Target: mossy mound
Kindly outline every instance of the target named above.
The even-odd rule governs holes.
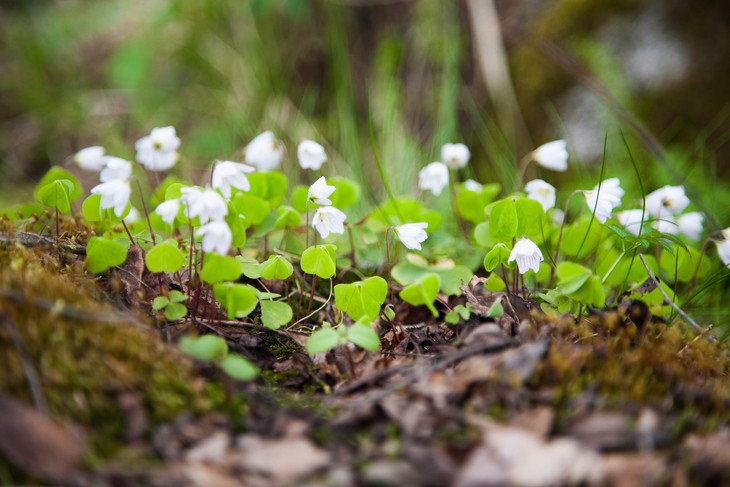
[[[92,455],[104,457],[130,438],[128,412],[124,413],[122,397],[144,407],[145,423],[150,426],[160,421],[172,419],[182,411],[200,412],[205,406],[201,381],[194,376],[191,362],[174,347],[165,344],[147,322],[134,316],[130,311],[113,309],[100,286],[83,269],[80,260],[65,257],[49,247],[23,247],[9,239],[0,248],[0,315],[4,317],[0,335],[0,387],[4,393],[32,403],[32,392],[23,361],[29,362],[39,378],[39,386],[51,416],[83,428]]]

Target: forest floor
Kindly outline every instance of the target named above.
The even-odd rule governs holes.
[[[159,277],[147,273],[141,253],[130,252],[126,263],[100,277],[83,270],[83,248],[76,241],[9,232],[3,233],[0,250],[0,484],[200,486],[394,486],[721,485],[730,483],[730,360],[727,346],[687,329],[682,322],[667,323],[652,316],[640,301],[625,300],[613,309],[595,310],[582,318],[542,314],[537,304],[520,294],[489,293],[477,277],[462,285],[462,297],[443,298],[451,307],[469,302],[475,312],[456,326],[402,301],[394,303],[399,326],[380,324],[381,352],[342,347],[312,357],[304,351],[306,335],[296,329],[269,330],[253,320],[228,322],[214,300],[205,298],[200,317],[168,322],[150,309]],[[175,344],[181,335],[213,333],[226,339],[229,348],[254,362],[263,373],[247,383],[231,380],[215,366],[190,360]],[[488,308],[501,298],[505,313],[497,319],[486,318]],[[309,321],[320,324],[332,312],[330,304]]]

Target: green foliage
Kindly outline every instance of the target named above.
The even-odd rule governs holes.
[[[591,225],[590,219],[584,219],[569,225],[565,226],[560,248],[561,253],[574,258],[582,259],[593,252],[602,240],[604,233],[603,226],[594,221]],[[557,234],[553,234],[553,244],[557,244]],[[580,255],[577,254],[580,250]]]
[[[73,190],[73,183],[65,178],[60,180],[55,180],[37,189],[36,194],[36,198],[38,202],[46,206],[57,209],[61,213],[66,213],[70,211],[70,204],[71,202],[70,195]]]
[[[259,267],[260,276],[266,279],[274,279],[284,280],[291,276],[293,272],[293,267],[289,260],[282,256],[271,256],[268,260],[260,264]]]
[[[258,225],[262,223],[270,213],[271,205],[267,200],[255,195],[243,192],[239,192],[231,197],[231,204],[234,209],[236,214],[239,214],[245,217],[244,227],[247,228],[253,225]]]
[[[442,217],[437,211],[427,208],[420,202],[414,199],[406,198],[397,198],[394,200],[390,200],[385,204],[372,211],[367,221],[368,227],[375,232],[383,232],[387,227],[412,222],[427,222],[429,232],[433,232],[439,229],[442,224]]]
[[[213,253],[207,253],[204,258],[202,270],[200,272],[200,278],[205,282],[209,284],[214,284],[226,281],[234,281],[238,279],[242,272],[240,264],[233,257],[223,256]]]
[[[251,186],[251,190],[246,194],[266,200],[270,207],[277,207],[281,204],[286,194],[288,184],[285,175],[279,172],[273,171],[264,173],[258,172],[248,175],[249,182]]]
[[[230,320],[246,317],[255,309],[259,301],[255,293],[246,285],[228,282],[214,285],[214,296],[226,310]]]
[[[37,184],[34,190],[34,200],[41,202],[39,198],[39,191],[46,186],[56,181],[64,180],[70,183],[72,187],[67,187],[67,192],[68,200],[71,202],[78,200],[83,194],[83,188],[77,178],[71,173],[59,166],[52,166],[45,174]]]
[[[701,254],[698,250],[675,245],[671,247],[672,253],[665,249],[661,250],[659,263],[660,267],[669,282],[675,281],[685,283],[692,281],[694,278],[699,279],[703,279],[707,274],[711,267],[709,259]]]
[[[282,206],[277,209],[277,217],[273,225],[277,228],[294,228],[299,226],[302,222],[302,217],[300,213],[290,206]]]
[[[175,320],[183,317],[187,315],[187,307],[181,303],[187,299],[185,295],[179,291],[175,290],[171,290],[169,293],[169,298],[166,296],[159,296],[154,299],[152,308],[156,310],[165,308],[165,317],[169,320]]]
[[[465,220],[474,223],[484,222],[485,216],[484,210],[487,205],[491,203],[496,196],[501,190],[501,185],[497,182],[483,185],[481,192],[476,192],[466,189],[463,184],[459,185],[456,192],[455,206],[459,215]]]
[[[219,365],[224,372],[234,379],[242,381],[250,381],[259,375],[259,369],[249,361],[237,354],[230,353],[220,361]]]
[[[447,323],[454,324],[458,324],[460,320],[468,320],[470,316],[472,311],[471,304],[467,302],[466,306],[462,305],[457,305],[445,315],[444,319]]]
[[[321,328],[313,332],[311,336],[307,339],[306,348],[308,354],[313,355],[327,351],[337,346],[340,342],[341,336],[337,329],[332,328],[328,323],[324,323]]]
[[[494,203],[491,207],[489,215],[489,232],[492,237],[501,242],[510,242],[516,236],[518,225],[518,216],[514,198],[505,198]]]
[[[507,263],[511,250],[503,243],[499,243],[492,248],[486,255],[484,259],[484,266],[487,271],[492,272],[499,264],[514,268],[514,263],[510,266]]]
[[[355,181],[343,178],[327,178],[327,184],[334,186],[336,189],[330,197],[333,206],[341,210],[343,210],[353,205],[360,197],[361,192],[359,186]]]
[[[254,379],[260,371],[249,361],[237,354],[233,353],[229,353],[228,346],[224,339],[218,336],[212,335],[204,335],[200,337],[195,337],[186,336],[181,339],[179,343],[181,350],[197,360],[214,362],[218,364],[225,373],[236,380],[247,381]]]
[[[267,327],[273,329],[277,329],[291,321],[293,316],[293,312],[291,308],[287,303],[267,300],[263,300],[260,302],[261,308],[261,315],[262,323]]]
[[[84,201],[82,205],[82,213],[85,219],[90,222],[99,222],[103,221],[112,222],[120,221],[127,216],[132,205],[128,203],[127,207],[121,216],[117,217],[113,208],[102,210],[100,207],[101,195],[97,194],[90,194]]]
[[[126,260],[127,254],[126,248],[120,243],[107,239],[99,237],[92,237],[88,242],[86,249],[86,260],[84,265],[90,272],[97,273],[102,272],[111,267],[120,265]]]
[[[364,317],[372,321],[376,319],[380,312],[380,309],[385,300],[387,293],[387,284],[385,280],[378,276],[374,276],[365,280],[347,284],[337,284],[334,288],[335,300],[337,307],[355,321]]]
[[[424,276],[431,273],[439,275],[440,281],[440,288],[442,292],[448,295],[461,295],[460,286],[464,283],[468,283],[473,274],[469,268],[461,265],[456,265],[452,262],[447,261],[440,264],[430,265],[424,260],[414,257],[406,261],[394,266],[391,271],[392,278],[402,285],[407,285],[412,283]]]
[[[324,323],[321,328],[313,332],[311,336],[307,339],[306,346],[307,353],[311,355],[325,352],[339,345],[343,345],[350,342],[370,351],[377,351],[380,346],[380,340],[376,332],[372,330],[368,322],[367,318],[363,318],[358,321],[348,328],[343,325],[339,325],[333,329],[328,323]]]
[[[416,281],[410,284],[400,291],[399,296],[408,303],[415,306],[422,305],[426,305],[435,317],[438,317],[438,312],[433,304],[436,299],[441,284],[439,276],[434,273],[430,273],[423,276]]]
[[[366,350],[374,352],[378,351],[380,347],[380,340],[378,334],[371,328],[367,317],[364,317],[347,329],[347,340],[357,345]]]
[[[592,274],[591,270],[580,265],[570,262],[562,262],[557,266],[556,273],[558,277],[559,286],[556,290],[560,293],[568,296],[579,303],[596,307],[603,307],[605,304],[605,295],[600,278]]]
[[[171,239],[161,243],[152,248],[147,254],[145,258],[145,262],[148,269],[152,272],[163,272],[170,273],[178,271],[185,263],[186,257],[178,247],[176,241]]]
[[[307,248],[302,255],[300,264],[303,272],[310,274],[316,275],[321,278],[328,279],[334,276],[336,272],[336,268],[335,264],[336,260],[335,247],[331,245],[321,245]]]

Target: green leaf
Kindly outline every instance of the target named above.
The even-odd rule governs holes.
[[[145,262],[148,269],[152,272],[163,272],[170,273],[178,271],[184,264],[186,260],[186,256],[179,249],[174,241],[166,241],[155,246],[148,252],[145,258]]]
[[[329,326],[324,326],[316,331],[307,339],[306,348],[308,354],[313,355],[327,351],[337,346],[340,342],[340,336],[338,332]]]
[[[302,217],[300,213],[290,206],[282,206],[277,209],[277,218],[274,224],[275,228],[294,228],[300,226],[302,223]]]
[[[602,240],[604,226],[596,222],[590,223],[590,219],[585,219],[570,225],[565,226],[563,237],[561,241],[560,253],[575,258],[581,259],[593,252]],[[557,233],[553,240],[553,244],[557,244]],[[577,254],[580,248],[580,255]]]
[[[38,189],[36,194],[36,198],[38,202],[48,207],[55,208],[62,213],[66,213],[70,211],[70,193],[73,189],[73,185],[70,180],[63,179],[59,180],[55,180],[48,184]]]
[[[249,361],[237,354],[231,353],[224,358],[220,363],[221,369],[232,378],[242,381],[249,381],[255,378],[259,373],[259,369]]]
[[[501,189],[500,183],[491,183],[483,186],[480,192],[471,191],[465,188],[463,184],[457,188],[455,203],[457,211],[464,220],[475,223],[479,223],[485,220],[484,208],[493,201],[494,197],[498,194]]]
[[[499,243],[492,248],[486,255],[484,259],[484,266],[487,271],[492,272],[495,268],[501,264],[505,264],[506,266],[511,250],[503,243]]]
[[[348,333],[347,337],[349,341],[357,345],[366,350],[374,352],[378,351],[380,347],[380,339],[378,335],[370,326],[366,317],[365,319],[360,320],[348,328]]]
[[[487,280],[484,284],[485,289],[491,292],[498,292],[503,290],[507,287],[505,283],[498,275],[492,275],[487,278]]]
[[[126,248],[120,243],[110,240],[98,237],[92,237],[87,244],[85,265],[88,270],[93,273],[99,273],[111,267],[120,265],[126,260],[127,254]]]
[[[59,180],[68,180],[72,185],[68,192],[69,201],[74,201],[80,198],[83,194],[83,188],[76,177],[66,170],[59,166],[52,166],[41,179],[35,187],[33,196],[36,201],[39,201],[37,194],[40,189],[54,181]]]
[[[477,244],[483,247],[490,248],[495,246],[499,241],[490,234],[488,222],[482,222],[475,227],[474,232],[474,239]]]
[[[666,251],[661,251],[659,263],[661,268],[667,276],[674,280],[676,272],[676,280],[679,282],[690,282],[695,275],[695,271],[697,271],[696,279],[702,279],[710,270],[711,266],[709,258],[703,256],[698,250],[691,248],[684,249],[678,246],[672,246],[673,254]]]
[[[515,201],[513,198],[506,198],[497,202],[492,206],[489,219],[489,231],[492,237],[503,242],[511,241],[515,237],[518,226],[518,219]]]
[[[427,274],[432,273],[438,274],[441,281],[441,291],[448,295],[461,295],[460,287],[462,282],[468,282],[471,278],[473,274],[470,269],[465,266],[459,265],[450,265],[445,267],[437,265],[430,266],[424,262],[423,266],[413,262],[402,262],[391,269],[391,275],[396,281],[402,285],[407,285]]]
[[[165,296],[157,296],[153,301],[152,309],[157,310],[164,308],[170,304],[170,303],[169,299]]]
[[[343,210],[349,207],[359,199],[360,193],[359,186],[352,180],[341,178],[327,178],[327,184],[335,186],[335,190],[329,198],[332,202],[332,206],[337,208]]]
[[[246,234],[247,222],[246,218],[235,210],[231,204],[228,205],[229,211],[225,218],[226,222],[231,230],[232,235],[231,246],[235,248],[239,248],[244,246],[246,241]]]
[[[335,301],[338,309],[346,313],[355,321],[365,317],[372,321],[376,319],[380,312],[381,305],[384,303],[387,292],[387,284],[385,280],[378,276],[374,276],[363,281],[347,284],[339,284],[334,287]]]
[[[307,211],[308,191],[308,187],[301,185],[297,185],[294,189],[291,196],[291,205],[294,209],[300,213],[304,213]]]
[[[516,199],[515,206],[518,223],[516,231],[516,236],[525,236],[530,238],[538,244],[542,243],[543,225],[545,221],[546,217],[541,204],[535,200],[529,199]]]
[[[564,294],[569,295],[577,291],[582,287],[592,274],[591,270],[578,264],[570,262],[561,262],[556,269],[556,273],[558,277],[559,291]]]
[[[502,316],[504,312],[501,298],[493,303],[490,307],[487,312],[487,318],[497,318]]]
[[[169,295],[169,300],[174,303],[177,302],[181,302],[186,300],[187,296],[181,292],[176,290],[170,290]]]
[[[310,274],[314,274],[323,279],[328,279],[334,276],[336,272],[335,262],[326,246],[318,246],[308,248],[303,252],[300,264],[303,272]]]
[[[241,267],[241,271],[247,278],[252,279],[257,279],[261,277],[260,270],[260,265],[257,260],[251,257],[243,256],[236,256],[235,258]]]
[[[185,317],[187,314],[188,310],[186,306],[180,303],[170,303],[165,310],[165,318],[171,321]]]
[[[253,291],[246,285],[228,282],[214,285],[214,295],[221,305],[226,308],[229,319],[242,318],[248,315],[254,310],[258,303],[258,299]]]
[[[243,225],[247,228],[252,225],[257,225],[263,222],[269,214],[271,207],[270,203],[266,200],[257,196],[252,195],[248,193],[240,192],[231,198],[231,203],[237,214],[243,215],[246,219]]]
[[[238,279],[242,273],[240,264],[233,257],[223,256],[213,253],[207,253],[204,258],[203,267],[199,277],[205,282],[209,284],[215,284],[224,281],[234,281]]]
[[[437,296],[441,284],[439,275],[431,273],[424,276],[415,282],[409,285],[399,292],[399,296],[410,304],[415,306],[422,305],[426,305],[435,317],[438,317],[438,312],[433,304]]]
[[[285,302],[270,301],[261,301],[262,323],[267,327],[271,329],[277,329],[291,321],[293,314],[291,307]]]
[[[259,265],[259,271],[261,276],[265,279],[275,279],[284,280],[291,276],[293,272],[293,266],[284,256],[272,256],[267,260]]]
[[[198,360],[207,361],[214,361],[218,362],[224,359],[228,353],[228,346],[224,339],[215,335],[204,335],[200,337],[194,337],[186,336],[181,339],[179,343],[180,349],[185,353]]]

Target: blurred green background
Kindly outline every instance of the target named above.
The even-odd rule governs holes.
[[[472,163],[462,176],[485,182],[500,181],[508,192],[516,182],[515,161],[537,145],[559,137],[567,137],[574,157],[569,173],[547,175],[559,188],[591,187],[596,183],[604,136],[608,134],[608,176],[621,176],[629,201],[641,196],[619,132],[626,133],[649,191],[664,184],[685,184],[696,208],[707,213],[710,230],[730,226],[728,115],[727,87],[730,83],[730,9],[724,0],[689,1],[619,0],[408,1],[324,0],[83,0],[34,1],[0,3],[0,174],[0,206],[30,199],[30,188],[51,164],[69,166],[74,152],[89,145],[104,145],[110,154],[133,158],[133,142],[156,126],[174,125],[181,139],[184,162],[175,170],[183,177],[199,177],[214,158],[241,160],[240,150],[255,134],[271,129],[285,142],[289,155],[288,171],[295,177],[296,144],[304,137],[323,142],[331,156],[325,174],[351,176],[381,195],[367,128],[367,99],[369,91],[377,143],[394,192],[415,194],[419,168],[437,158],[443,142],[466,142],[473,154]],[[485,69],[480,59],[481,51],[507,55],[509,70]],[[501,27],[501,41],[491,42],[484,12]],[[657,156],[647,133],[655,135],[664,152]],[[512,83],[492,82],[508,73]],[[533,167],[527,177],[540,175]]]

